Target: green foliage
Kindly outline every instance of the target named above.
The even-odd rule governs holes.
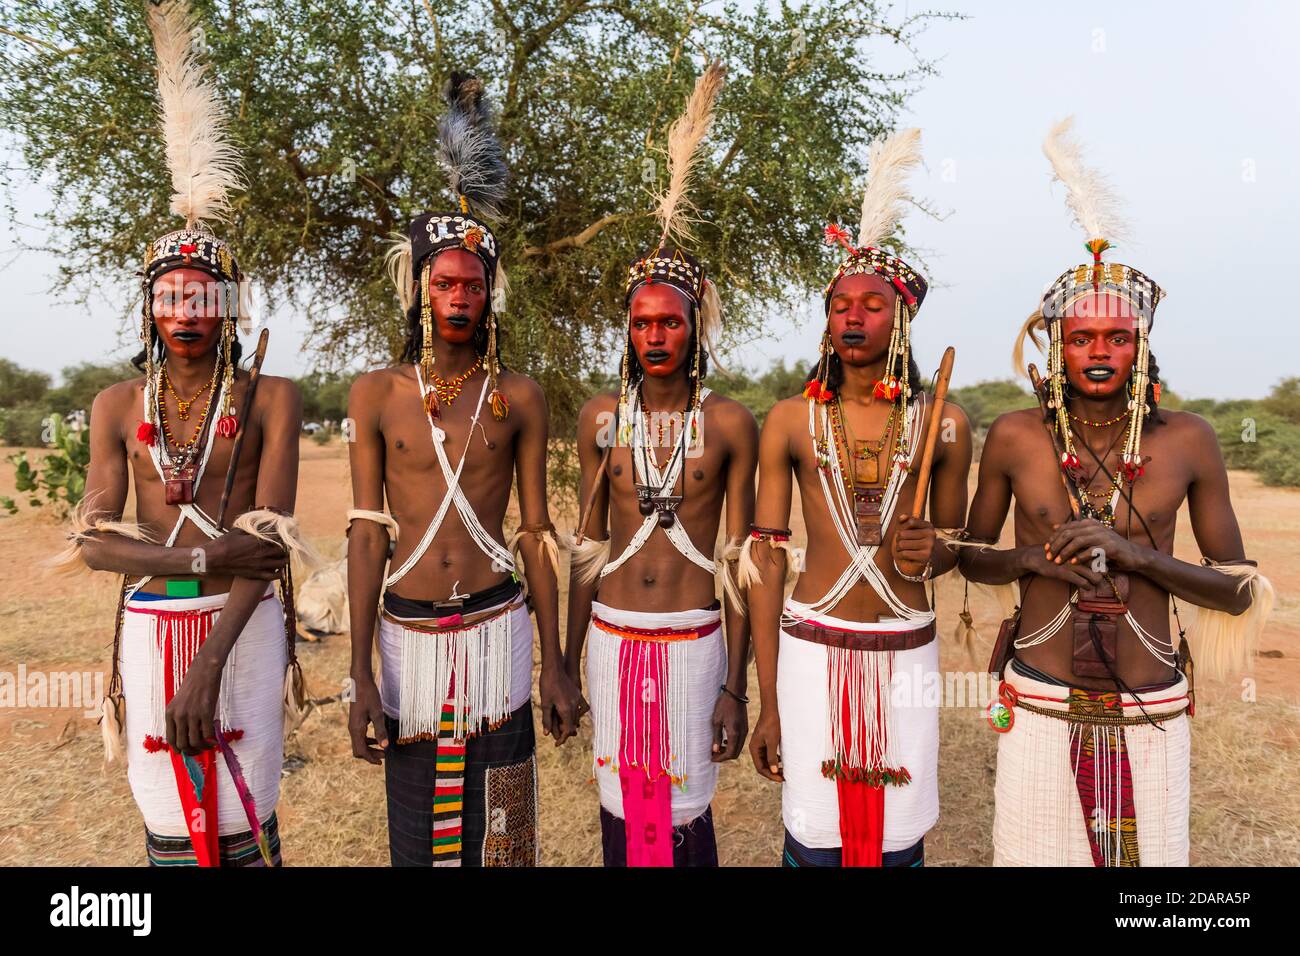
[[[43,398],[50,385],[50,378],[46,373],[24,369],[9,359],[0,358],[0,409],[9,409],[15,406],[37,402]]]
[[[761,427],[768,412],[778,401],[799,394],[804,386],[803,373],[805,369],[800,367],[788,368],[783,358],[765,372],[755,375],[742,369],[729,373],[718,372],[710,375],[711,386],[723,394],[747,406],[754,415]]]
[[[84,362],[77,365],[64,368],[61,373],[62,384],[50,390],[46,397],[47,404],[56,412],[65,415],[77,412],[85,412],[88,419],[95,397],[107,387],[120,382],[140,377],[140,372],[128,362],[105,365]]]
[[[327,420],[337,423],[347,416],[348,393],[357,374],[321,371],[294,380],[303,398],[303,421],[323,423]]]
[[[9,447],[31,447],[43,445],[48,438],[48,422],[53,416],[47,404],[41,403],[25,403],[7,408],[0,408],[0,438]]]
[[[882,72],[872,58],[877,42],[909,48],[933,14],[906,14],[875,0],[829,0],[796,8],[787,3],[690,5],[671,0],[389,0],[249,0],[237,4],[195,0],[214,77],[231,110],[234,136],[243,144],[249,189],[235,198],[233,221],[221,231],[233,238],[246,272],[263,285],[269,301],[305,304],[325,366],[392,359],[406,332],[381,260],[386,241],[422,209],[447,207],[451,200],[431,155],[442,81],[451,68],[474,71],[488,84],[513,176],[507,219],[499,228],[515,294],[503,318],[503,359],[545,387],[556,436],[570,435],[587,379],[606,364],[622,323],[622,282],[627,263],[655,241],[651,194],[665,185],[664,137],[708,55],[720,57],[730,71],[694,195],[699,220],[694,245],[716,277],[736,334],[743,335],[764,310],[797,300],[826,281],[836,254],[819,241],[826,220],[854,221],[869,139],[893,126],[912,89],[934,69],[919,55],[903,73]],[[50,246],[65,263],[63,279],[87,296],[112,275],[128,281],[147,242],[175,224],[156,126],[153,55],[139,0],[49,0],[6,6],[6,33],[0,35],[0,122],[22,145],[21,180],[39,176],[53,191]]]
[[[1005,413],[1035,406],[1036,401],[1028,389],[1014,380],[983,381],[973,385],[949,390],[947,398],[962,409],[966,414],[974,432],[984,432],[997,417]]]
[[[25,452],[19,452],[7,458],[15,467],[15,482],[17,491],[28,496],[28,503],[33,507],[52,505],[61,510],[69,510],[81,500],[85,492],[86,474],[90,456],[89,428],[68,428],[58,416],[51,419],[50,452],[34,464],[29,461]],[[0,505],[12,514],[18,512],[17,503],[11,498],[0,498]]]
[[[1273,387],[1271,394],[1261,403],[1269,412],[1291,423],[1300,425],[1300,377],[1289,377]]]

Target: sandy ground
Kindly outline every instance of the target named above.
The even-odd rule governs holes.
[[[1261,643],[1252,676],[1213,687],[1201,682],[1194,728],[1192,863],[1206,865],[1300,865],[1300,799],[1294,794],[1300,763],[1300,491],[1264,488],[1248,473],[1232,473],[1233,495],[1248,547],[1278,591],[1277,611]],[[143,864],[143,829],[121,768],[105,768],[94,714],[97,695],[78,706],[59,709],[0,706],[0,864]],[[334,701],[349,670],[346,634],[298,645],[311,696],[321,701],[287,744],[280,817],[287,865],[383,865],[388,863],[382,770],[351,758],[344,706]],[[65,579],[48,576],[37,564],[60,547],[62,528],[47,515],[24,508],[18,517],[0,517],[0,672],[85,672],[89,685],[108,668],[116,583],[109,575]],[[995,736],[976,707],[945,707],[941,717],[941,820],[926,840],[930,865],[989,864]],[[562,748],[539,736],[540,813],[543,862],[548,865],[600,865],[598,805],[591,769],[590,724],[584,721],[583,734]],[[714,808],[723,865],[777,865],[782,835],[779,788],[757,776],[747,755],[723,767]],[[350,501],[346,456],[341,446],[304,442],[298,512],[310,537],[326,553],[341,554],[345,513]],[[952,576],[939,582],[937,600],[945,671],[982,671],[1001,615],[992,597],[972,587],[971,600],[980,638],[974,659],[951,638],[961,606],[963,581]],[[1184,514],[1178,555],[1193,561],[1198,556]],[[12,469],[0,466],[0,494],[12,494]]]

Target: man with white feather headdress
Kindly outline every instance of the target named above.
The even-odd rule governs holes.
[[[849,251],[825,290],[826,324],[820,358],[802,395],[780,401],[767,416],[761,437],[756,521],[742,551],[740,578],[748,590],[762,708],[749,748],[759,773],[783,784],[784,862],[790,866],[916,866],[924,861],[924,836],[938,819],[938,698],[927,690],[939,678],[934,614],[926,598],[925,582],[952,569],[956,560],[947,549],[936,549],[936,528],[962,525],[972,441],[965,415],[950,403],[943,411],[944,440],[935,447],[929,521],[909,516],[904,506],[916,497],[920,454],[930,417],[911,349],[910,328],[928,288],[925,280],[906,262],[879,247],[892,237],[908,196],[905,176],[920,163],[920,131],[910,128],[873,143],[856,245],[838,224],[826,227],[826,240]],[[791,546],[791,491],[796,478],[808,537],[807,555]],[[784,599],[784,588],[797,576],[792,595]]]
[[[1019,607],[1004,624],[989,668],[1003,678],[987,717],[999,736],[994,837],[994,865],[1185,866],[1188,862],[1190,740],[1188,719],[1195,707],[1191,649],[1196,648],[1202,670],[1216,675],[1243,669],[1272,602],[1272,588],[1245,554],[1214,429],[1195,414],[1160,409],[1161,381],[1147,340],[1163,290],[1133,267],[1102,260],[1122,232],[1121,204],[1099,173],[1085,166],[1068,118],[1053,128],[1043,145],[1092,259],[1061,274],[1023,328],[1013,359],[1021,372],[1023,338],[1048,333],[1047,380],[1035,383],[1041,408],[1005,414],[993,422],[984,445],[978,485],[966,531],[973,546],[961,549],[961,567],[968,579],[997,586],[1019,581]],[[1203,562],[1197,566],[1172,557],[1177,513],[1186,501]],[[1170,633],[1170,601],[1178,619],[1178,597],[1200,607],[1189,643],[1178,620],[1179,641]],[[1005,551],[994,548],[1014,497],[1016,546]]]
[[[349,511],[348,583],[355,693],[349,721],[354,757],[385,764],[390,851],[393,866],[529,866],[538,860],[535,743],[531,702],[533,633],[529,610],[535,611],[542,658],[540,685],[543,731],[560,742],[577,732],[581,698],[563,669],[558,630],[557,542],[549,517],[546,484],[548,416],[544,394],[532,378],[503,368],[499,355],[499,317],[506,291],[498,239],[490,223],[504,214],[507,170],[480,79],[453,72],[443,91],[448,109],[439,123],[437,157],[447,177],[455,208],[416,216],[389,254],[390,269],[408,324],[408,338],[399,364],[359,376],[349,397],[354,510]],[[517,479],[520,527],[507,544],[503,531],[513,480]],[[376,682],[371,660],[377,629],[382,678]]]
[[[140,367],[146,376],[109,387],[96,398],[91,417],[91,453],[84,502],[63,561],[124,574],[113,652],[112,678],[101,721],[111,760],[124,747],[132,792],[144,818],[150,864],[216,866],[279,865],[277,813],[284,733],[294,726],[304,692],[293,650],[295,632],[286,551],[305,552],[291,513],[295,501],[302,402],[292,381],[242,371],[237,324],[249,320],[244,278],[230,245],[211,231],[209,222],[229,217],[233,193],[241,186],[240,155],[228,138],[227,115],[191,37],[196,21],[185,0],[145,4],[155,50],[165,157],[172,179],[171,209],[185,224],[149,244],[144,259]],[[136,524],[120,521],[130,480],[136,489]],[[225,513],[238,515],[231,532],[223,524]]]
[[[738,538],[752,519],[757,430],[752,414],[739,403],[713,392],[703,383],[721,322],[718,293],[700,261],[679,245],[688,235],[689,185],[725,76],[716,62],[702,72],[682,114],[668,131],[668,185],[656,208],[661,230],[655,249],[631,263],[625,283],[626,330],[619,393],[600,394],[583,405],[578,430],[583,508],[571,572],[566,655],[570,676],[580,680],[583,643],[594,727],[594,769],[599,791],[603,857],[606,866],[716,866],[717,852],[711,809],[720,762],[737,757],[746,733],[745,697],[748,632],[743,602],[728,572]],[[723,514],[732,547],[714,548]],[[722,577],[723,602],[717,600],[717,577]]]

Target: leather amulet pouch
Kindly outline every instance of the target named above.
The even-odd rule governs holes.
[[[993,647],[988,669],[989,673],[999,678],[1003,677],[1005,669],[1014,654],[1014,643],[1018,635],[1019,627],[1020,609],[1016,608],[1013,616],[1007,618],[1002,621]]]
[[[1081,588],[1078,593],[1078,599],[1071,611],[1071,623],[1073,642],[1072,668],[1075,675],[1100,678],[1110,678],[1116,657],[1118,638],[1118,619],[1126,613],[1129,594],[1129,579],[1126,574],[1114,573],[1103,579],[1095,588]]]

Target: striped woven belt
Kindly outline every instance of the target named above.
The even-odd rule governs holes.
[[[721,625],[720,619],[698,628],[679,629],[667,628],[647,629],[619,626],[603,620],[593,615],[592,622],[596,627],[607,633],[627,639],[646,641],[662,641],[667,642],[683,640],[696,640],[711,635],[720,629]]]
[[[799,639],[832,647],[857,651],[899,651],[910,650],[928,644],[935,637],[935,625],[933,621],[913,630],[899,631],[847,630],[830,627],[811,621],[802,621],[784,629],[787,633]]]

